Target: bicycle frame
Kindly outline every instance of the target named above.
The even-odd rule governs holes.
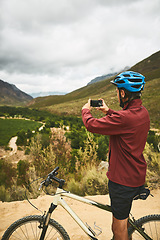
[[[52,207],[53,208],[52,212],[53,212],[55,208],[59,205],[63,207],[77,223],[82,229],[90,238],[94,240],[99,240],[95,237],[99,235],[100,234],[96,234],[90,227],[85,224],[84,223],[70,207],[64,200],[63,197],[67,197],[83,203],[91,205],[99,208],[106,211],[111,212],[112,212],[111,207],[112,206],[102,204],[79,196],[66,191],[60,188],[57,188],[56,194],[53,196]],[[128,220],[128,221],[144,238],[148,240],[153,240],[146,234],[145,234],[142,228],[137,227],[131,219]],[[50,214],[51,216],[51,213]]]
[[[99,239],[95,238],[96,233],[89,227],[84,224],[83,222],[77,215],[64,200],[62,197],[67,197],[84,203],[87,204],[94,206],[96,206],[107,211],[111,212],[111,207],[108,205],[104,205],[88,199],[79,196],[63,190],[64,189],[57,188],[56,194],[54,195],[52,203],[55,205],[53,206],[57,206],[59,205],[63,207],[77,223],[83,230],[91,239],[97,240]]]

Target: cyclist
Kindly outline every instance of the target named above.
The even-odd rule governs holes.
[[[109,108],[102,98],[103,106],[96,109],[101,110],[101,111],[107,115],[99,119],[93,117],[90,112],[91,108],[90,104],[90,100],[82,107],[82,117],[84,124],[88,131],[95,133],[106,135],[110,135],[109,154],[109,168],[107,174],[109,180],[108,184],[112,210],[113,215],[112,228],[115,240],[124,240],[128,239],[127,228],[127,223],[133,199],[136,194],[144,187],[147,165],[143,156],[143,152],[147,138],[147,136],[150,126],[150,121],[148,111],[142,105],[141,96],[141,92],[144,88],[145,82],[145,77],[139,73],[130,71],[125,71],[127,72],[120,73],[111,83],[117,87],[117,95],[120,105],[123,109],[119,111],[115,111]]]

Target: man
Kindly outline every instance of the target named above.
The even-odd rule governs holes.
[[[117,88],[117,95],[120,105],[123,109],[119,111],[110,110],[103,100],[103,106],[96,109],[100,110],[107,115],[100,119],[93,118],[90,112],[91,108],[90,104],[90,100],[82,107],[82,117],[84,124],[88,131],[95,133],[106,135],[110,135],[109,158],[109,169],[107,173],[109,180],[109,184],[108,184],[113,216],[112,229],[115,240],[128,240],[127,227],[127,223],[133,199],[139,192],[142,189],[145,182],[146,170],[146,163],[143,156],[143,152],[147,138],[147,136],[150,126],[149,115],[147,111],[142,105],[141,96],[141,92],[144,88],[145,82],[145,77],[138,73],[129,71],[119,74],[112,82]]]

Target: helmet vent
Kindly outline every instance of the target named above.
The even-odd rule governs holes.
[[[132,79],[129,79],[130,82],[134,82],[141,83],[142,81],[143,80],[139,78],[135,79],[136,78]]]
[[[139,89],[141,86],[142,85],[132,85],[132,88]]]
[[[123,80],[118,80],[115,82],[122,84],[120,83],[125,83],[125,81]]]
[[[128,74],[123,74],[124,77],[130,77],[130,75]]]
[[[133,77],[139,77],[139,75],[133,74]]]

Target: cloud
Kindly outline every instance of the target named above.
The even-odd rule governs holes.
[[[114,71],[118,71],[122,69],[127,65],[131,66],[155,52],[159,50],[160,29],[160,7],[159,0],[136,0],[131,1],[125,0],[69,0],[61,0],[57,1],[53,0],[27,0],[0,0],[1,9],[0,22],[0,78],[4,80],[15,84],[23,90],[29,93],[42,90],[47,91],[54,87],[56,91],[70,91],[83,86],[94,77]]]

